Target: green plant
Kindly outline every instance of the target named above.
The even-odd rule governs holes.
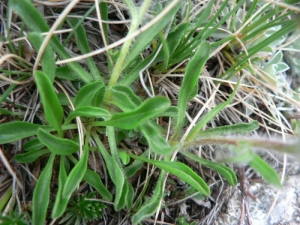
[[[15,211],[11,210],[9,214],[9,215],[6,216],[0,215],[0,220],[1,224],[6,225],[26,225],[30,224],[25,220],[25,215],[23,214],[19,214]]]
[[[34,80],[43,108],[35,120],[9,122],[0,125],[0,144],[9,144],[22,140],[24,152],[15,155],[15,161],[19,163],[33,163],[42,159],[43,164],[32,196],[32,224],[44,224],[50,211],[49,202],[53,200],[51,219],[69,223],[86,223],[101,217],[103,205],[85,198],[78,187],[83,183],[87,184],[107,201],[112,201],[115,212],[126,209],[134,224],[138,224],[158,211],[164,198],[165,183],[169,173],[173,174],[204,196],[210,196],[209,178],[200,176],[190,165],[176,158],[180,155],[220,174],[233,186],[238,182],[236,174],[225,162],[247,163],[270,183],[280,188],[280,179],[274,169],[252,150],[258,146],[277,150],[278,142],[264,139],[251,140],[241,137],[233,138],[232,135],[251,133],[264,125],[266,121],[276,127],[282,127],[273,111],[258,113],[254,99],[268,99],[264,89],[259,93],[255,92],[255,86],[266,80],[275,89],[279,91],[283,84],[276,76],[288,69],[280,50],[266,63],[265,58],[296,28],[298,20],[289,18],[294,12],[255,1],[251,4],[244,0],[228,6],[229,1],[209,1],[200,13],[192,14],[191,5],[178,0],[168,2],[164,7],[147,0],[138,8],[129,0],[124,1],[132,20],[126,37],[109,45],[109,25],[100,21],[109,19],[108,3],[93,4],[80,20],[70,11],[77,1],[72,1],[61,13],[56,23],[50,29],[43,17],[29,1],[10,0],[7,12],[8,28],[12,29],[10,13],[14,11],[21,19],[22,29],[26,30],[28,39],[38,54],[34,66],[23,58],[24,53],[19,45],[19,54],[15,51],[12,40],[7,39],[7,47],[14,55],[25,72],[3,70],[3,78],[12,83],[1,96],[0,103],[10,103],[8,97],[17,86]],[[187,115],[192,110],[188,107],[191,101],[199,100],[201,73],[210,69],[215,81],[208,86],[215,89],[207,100],[214,105],[202,104],[209,110],[205,113],[201,110],[188,122]],[[104,47],[92,52],[83,20],[96,8]],[[217,163],[213,158],[204,158],[189,150],[207,144],[231,146],[233,154]],[[154,187],[150,182],[152,172],[147,168],[145,183],[137,192],[129,179],[143,170],[143,162],[161,170]],[[234,106],[240,104],[249,111],[233,121],[228,119],[226,124],[215,127],[215,118],[230,108],[230,113],[236,112]],[[99,175],[89,164],[96,154],[100,154],[107,175],[105,185]],[[64,47],[72,36],[86,66],[81,66]],[[99,70],[92,56],[106,51],[107,72]],[[53,32],[57,27],[73,28],[62,44]],[[298,142],[287,144],[281,141],[280,145],[290,154],[298,154]],[[215,57],[223,57],[224,64],[218,73],[213,67]],[[8,115],[21,116],[26,114],[22,105],[15,105],[22,113],[1,109]],[[152,68],[153,81],[157,82],[155,87],[150,78],[146,85],[143,72]],[[149,187],[153,188],[152,199],[143,201]],[[260,123],[249,117],[251,113],[263,115]],[[140,155],[123,143],[134,142]],[[152,53],[145,57],[141,54],[152,44]],[[165,86],[171,82],[172,86],[161,93],[158,84]],[[54,179],[58,181],[57,189],[53,190],[49,187]],[[115,189],[114,197],[108,187],[113,185]],[[151,21],[143,23],[151,11]],[[187,224],[185,220],[178,218],[178,224]],[[163,80],[173,72],[173,78]],[[171,96],[177,96],[176,101],[170,101]],[[111,50],[121,44],[120,50]],[[86,196],[90,198],[95,195],[91,193]],[[48,32],[45,38],[41,32]],[[71,199],[74,194],[80,197]],[[292,134],[292,129],[286,128]],[[145,146],[148,150],[142,151]],[[294,103],[299,106],[294,98]]]
[[[100,202],[95,199],[93,199],[95,195],[95,193],[90,193],[85,196],[78,196],[70,200],[70,206],[67,207],[66,211],[66,215],[61,219],[59,223],[62,224],[67,221],[68,222],[64,224],[86,224],[89,222],[102,218],[103,211],[104,205]]]

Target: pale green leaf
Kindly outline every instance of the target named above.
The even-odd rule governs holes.
[[[260,157],[259,156],[255,154],[252,159],[248,164],[256,171],[261,174],[266,181],[271,184],[277,187],[282,187],[279,176],[275,170],[266,162]]]
[[[138,160],[141,160],[148,163],[155,165],[155,166],[168,172],[173,174],[182,180],[186,182],[196,190],[200,192],[202,194],[206,196],[210,196],[210,190],[208,186],[203,179],[199,176],[190,168],[184,164],[179,162],[161,161],[153,160],[143,157],[131,154],[127,154],[131,157]]]
[[[159,96],[152,98],[148,99],[141,105],[136,109],[130,112],[120,113],[114,114],[110,120],[101,122],[96,122],[92,124],[94,125],[105,126],[112,126],[117,127],[123,129],[132,129],[136,127],[142,123],[142,122],[147,120],[151,118],[154,118],[158,116],[170,107],[170,101],[166,97],[160,96]]]
[[[103,92],[103,97],[104,95],[105,87],[102,81],[95,81],[95,82],[88,84],[81,88],[77,94],[75,100],[75,108],[78,108],[84,106],[89,106],[94,98],[98,91]]]
[[[84,152],[81,158],[71,171],[65,183],[62,194],[62,197],[65,198],[69,199],[71,195],[76,189],[82,180],[84,176],[87,169],[87,165],[89,152],[88,146],[85,146],[84,148]]]
[[[55,76],[56,65],[55,64],[54,53],[51,47],[48,44],[44,51],[41,59],[42,69],[43,67],[43,72],[48,75],[48,77],[51,83],[53,83]],[[37,53],[39,50],[40,46],[41,46],[44,39],[39,32],[31,32],[27,34],[27,36],[29,40],[34,47]]]
[[[178,109],[179,109],[176,126],[175,131],[173,137],[175,137],[179,134],[180,130],[182,127],[185,115],[186,107],[187,107],[187,103],[191,94],[191,92],[195,87],[198,81],[201,71],[207,60],[209,56],[210,51],[210,47],[209,43],[205,42],[202,42],[193,57],[188,64],[186,70],[181,87],[180,88],[178,99]]]
[[[62,126],[63,111],[62,107],[59,102],[56,94],[55,93],[54,88],[51,83],[51,82],[46,74],[42,72],[38,71],[34,74],[34,75],[36,83],[41,99],[44,109],[46,119],[50,125],[54,127],[58,132],[61,137],[62,135],[62,129],[61,124]]]
[[[64,163],[64,157],[62,156],[60,160],[60,167],[58,179],[58,189],[55,200],[51,216],[53,220],[62,216],[66,209],[69,198],[63,198],[62,196],[62,192],[67,179],[67,175]]]
[[[45,223],[46,219],[47,210],[49,202],[50,196],[50,184],[52,176],[52,171],[53,163],[55,158],[55,154],[52,153],[48,161],[46,166],[40,175],[38,179],[34,190],[32,204],[32,224],[37,224],[35,225],[41,224],[41,225]]]
[[[82,116],[85,117],[103,118],[108,119],[112,116],[110,114],[108,111],[98,107],[88,106],[83,106],[79,108],[78,108],[74,111],[71,112],[68,116],[65,122],[65,124],[67,124],[73,119],[76,117]]]
[[[106,189],[101,180],[98,173],[95,172],[91,170],[87,169],[84,176],[84,180],[89,184],[95,188],[98,192],[105,200],[110,201],[112,200],[112,196],[110,192]]]
[[[41,128],[40,128],[37,133],[39,139],[44,145],[48,147],[51,152],[60,155],[68,155],[76,152],[79,151],[79,145],[75,142],[68,139],[59,138],[57,137],[52,135],[46,131]]]

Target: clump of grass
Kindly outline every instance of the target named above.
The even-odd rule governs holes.
[[[281,186],[280,178],[273,168],[254,151],[259,147],[281,151],[299,157],[299,144],[296,140],[288,143],[284,139],[293,137],[295,131],[282,112],[299,108],[299,95],[290,89],[285,76],[290,67],[283,59],[286,43],[295,48],[288,37],[297,28],[296,7],[287,4],[279,5],[255,1],[251,4],[244,0],[232,4],[225,0],[194,4],[177,0],[164,3],[147,0],[137,6],[131,1],[116,3],[89,3],[73,1],[61,8],[59,4],[41,3],[37,7],[29,1],[10,0],[6,6],[5,14],[6,18],[1,54],[1,112],[5,115],[0,126],[1,159],[13,181],[7,188],[13,189],[1,199],[1,211],[10,211],[18,207],[24,211],[24,205],[30,204],[28,222],[35,224],[53,223],[57,220],[67,224],[81,224],[108,216],[101,202],[120,216],[116,224],[120,224],[129,219],[134,224],[153,219],[164,218],[163,205],[168,209],[168,202],[179,202],[187,197],[175,190],[180,186],[199,195],[206,201],[211,194],[219,189],[214,174],[220,174],[219,180],[224,178],[227,184],[235,187],[238,182],[237,176],[231,163],[246,163],[263,176],[266,181],[277,187]],[[213,146],[227,146],[231,151],[230,155],[216,162]],[[184,215],[167,213],[168,219],[164,222],[195,223]],[[253,138],[263,131],[270,137],[263,139]],[[83,194],[89,191],[95,200],[87,200]],[[280,134],[283,140],[277,141],[268,138]],[[204,213],[204,209],[195,198],[193,203]],[[210,221],[209,213],[201,222]],[[75,201],[73,195],[81,196]],[[191,207],[191,215],[196,208]]]

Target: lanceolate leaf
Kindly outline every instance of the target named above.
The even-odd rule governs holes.
[[[266,181],[271,184],[275,186],[280,188],[282,186],[278,175],[274,169],[266,162],[260,157],[259,156],[255,154],[252,159],[248,164],[256,171],[261,174]]]
[[[157,129],[149,123],[147,122],[145,122],[139,126],[140,129],[143,134],[147,140],[152,151],[153,150],[155,153],[160,154],[164,154],[162,155],[168,154],[172,152],[172,150],[175,150],[176,146],[171,147],[165,139]]]
[[[48,45],[45,49],[41,60],[43,70],[48,76],[51,83],[53,83],[55,76],[55,70],[56,66],[55,64],[54,53],[51,47],[51,46]],[[38,51],[42,43],[44,38],[37,32],[29,32],[27,36],[30,41],[38,53]]]
[[[53,87],[52,84],[46,74],[42,72],[38,71],[35,74],[35,79],[39,93],[40,94],[44,109],[46,119],[50,125],[54,127],[58,132],[61,137],[62,135],[62,126],[63,110],[56,95]]]
[[[81,88],[78,93],[75,100],[75,108],[78,108],[84,106],[89,106],[94,98],[98,91],[103,91],[103,97],[104,95],[105,87],[102,81],[95,81],[95,82],[88,84]]]
[[[88,156],[89,152],[88,146],[85,146],[83,156],[71,171],[65,183],[65,185],[62,193],[62,197],[68,199],[78,186],[82,180],[84,176],[87,169]]]
[[[75,36],[77,45],[82,53],[83,54],[85,54],[90,53],[90,49],[89,44],[87,39],[87,35],[83,26],[80,24],[75,31]],[[95,80],[102,80],[102,78],[96,65],[92,57],[90,57],[85,59],[89,68],[94,79]],[[67,18],[67,21],[70,25],[74,30],[78,22],[80,23],[80,20],[76,18]]]
[[[84,180],[96,189],[99,193],[105,200],[110,201],[112,200],[112,196],[110,192],[106,189],[101,180],[98,173],[95,172],[91,170],[86,170],[86,172],[84,176]]]
[[[208,186],[203,179],[194,172],[194,171],[184,164],[179,162],[161,161],[153,160],[139,156],[133,155],[134,154],[129,154],[129,156],[135,159],[144,161],[145,162],[150,163],[161,169],[173,174],[190,185],[196,190],[200,192],[202,194],[206,196],[210,196],[210,190]]]
[[[41,142],[46,146],[48,147],[50,151],[56,154],[61,155],[68,155],[74,153],[79,150],[79,145],[75,142],[67,139],[59,138],[55,136],[52,135],[46,131],[40,128],[38,131],[38,137]]]
[[[79,108],[74,111],[71,112],[68,116],[65,122],[65,124],[67,124],[73,119],[76,117],[81,116],[88,117],[103,118],[108,119],[112,116],[111,115],[107,110],[102,109],[98,107],[88,106],[84,106]]]
[[[112,87],[111,91],[116,102],[117,101],[119,102],[118,107],[121,106],[120,108],[124,111],[126,110],[127,111],[133,110],[142,104],[142,103],[141,99],[134,94],[132,90],[128,86],[122,85],[116,85]]]
[[[49,202],[50,194],[50,184],[52,175],[52,171],[53,163],[55,158],[55,154],[52,153],[48,161],[46,166],[43,171],[40,175],[36,184],[33,195],[32,210],[32,224],[36,225],[39,224],[44,224],[46,219],[46,215]]]
[[[223,164],[215,162],[210,161],[199,157],[194,154],[187,152],[182,152],[182,154],[183,154],[192,160],[193,160],[200,163],[201,164],[214,170],[219,173],[227,180],[230,185],[235,186],[237,183],[237,178],[234,172],[229,168]]]
[[[158,22],[141,34],[140,34],[130,50],[124,66],[124,68],[135,58],[138,56],[160,31],[169,23],[174,15],[178,10],[180,7],[182,2],[178,0],[178,2],[175,7],[174,7]]]
[[[152,98],[146,100],[141,106],[134,110],[130,112],[129,112],[114,114],[110,120],[101,122],[96,122],[92,125],[108,126],[112,126],[117,127],[123,129],[132,129],[136,127],[146,120],[152,118],[159,116],[159,115],[170,107],[170,102],[167,98],[160,96]]]
[[[19,154],[15,156],[15,158],[16,162],[21,163],[30,163],[36,161],[36,159],[37,159],[43,155],[44,155],[50,152],[48,149],[39,149],[37,150],[32,150],[28,152],[23,154]]]
[[[0,125],[0,144],[10,143],[11,142],[19,140],[23,138],[29,137],[37,134],[37,132],[40,127],[47,128],[49,129],[49,127],[40,125],[33,124],[26,122],[17,121],[15,122],[5,123]]]
[[[181,87],[179,92],[178,101],[178,109],[179,109],[176,126],[175,131],[173,137],[176,137],[178,135],[183,124],[187,103],[191,94],[191,92],[195,87],[198,81],[201,71],[209,56],[210,51],[210,47],[209,43],[205,42],[201,43],[195,54],[191,60],[188,64],[186,70]]]
[[[152,216],[160,205],[161,202],[160,202],[163,197],[163,189],[164,179],[166,175],[166,173],[165,171],[161,171],[158,181],[157,181],[155,189],[150,201],[148,201],[134,214],[132,218],[132,222],[134,225],[138,224],[143,221],[142,220],[151,216]]]
[[[186,139],[186,141],[190,141],[194,140],[203,127],[214,117],[229,104],[232,100],[237,90],[242,78],[240,78],[235,87],[233,91],[230,95],[228,99],[224,102],[218,105],[214,108],[201,119],[191,131],[188,135]]]
[[[258,123],[257,121],[253,121],[250,123],[244,123],[229,125],[227,125],[206,130],[202,131],[200,131],[198,135],[199,137],[200,138],[206,136],[213,136],[228,135],[239,134],[253,131],[259,127]]]
[[[60,160],[60,166],[58,182],[58,189],[53,208],[51,216],[53,220],[54,219],[58,218],[63,215],[67,206],[68,200],[68,198],[63,198],[62,196],[62,192],[67,179],[67,175],[64,163],[64,156],[62,156]]]

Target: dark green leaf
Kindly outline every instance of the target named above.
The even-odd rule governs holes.
[[[43,150],[37,149],[39,150],[32,150],[28,152],[23,154],[19,154],[15,156],[15,158],[16,162],[21,163],[30,163],[36,161],[36,159],[37,159],[43,155],[44,155],[50,152],[48,149],[41,149]]]

